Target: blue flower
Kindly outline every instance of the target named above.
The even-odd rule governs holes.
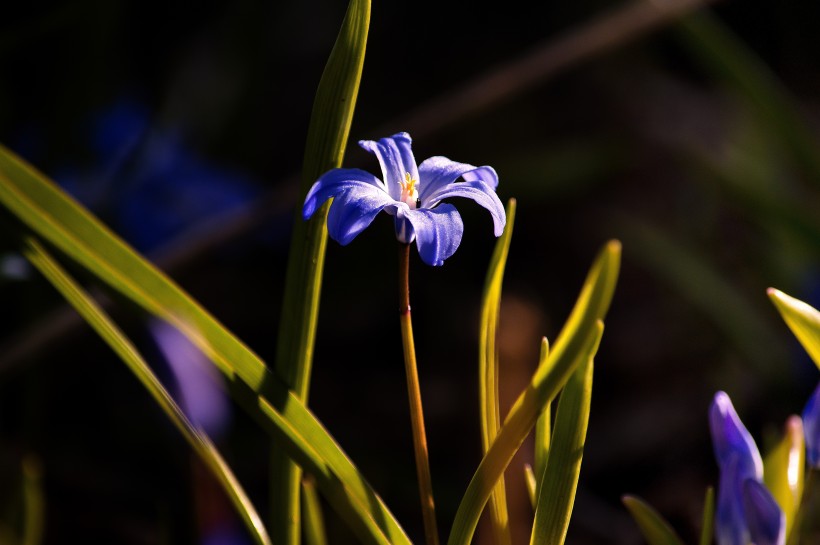
[[[806,452],[806,458],[812,468],[820,469],[820,383],[808,401],[805,407],[802,415],[803,421]]]
[[[347,245],[372,222],[377,214],[383,211],[395,217],[395,230],[398,241],[408,244],[415,240],[421,259],[429,265],[439,266],[456,251],[462,238],[463,224],[455,206],[441,201],[453,197],[465,197],[471,199],[488,210],[493,218],[495,236],[501,236],[506,222],[504,207],[494,192],[499,182],[495,170],[488,166],[477,167],[438,156],[430,158],[417,165],[411,149],[411,139],[408,133],[400,133],[376,141],[361,140],[358,145],[377,156],[381,166],[384,181],[361,169],[334,169],[321,176],[308,192],[303,208],[303,218],[308,220],[327,199],[335,198],[329,210],[327,226],[330,237],[343,245]]]
[[[737,414],[726,392],[716,392],[709,413],[709,421],[715,454],[720,472],[715,532],[718,545],[747,545],[752,542],[758,545],[783,545],[785,541],[785,515],[770,493],[762,483],[763,465],[757,446]]]

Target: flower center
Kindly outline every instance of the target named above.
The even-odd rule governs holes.
[[[415,209],[419,206],[418,193],[416,186],[418,182],[418,180],[412,178],[409,172],[405,174],[405,182],[398,182],[402,189],[401,193],[400,200],[406,203],[411,209]]]

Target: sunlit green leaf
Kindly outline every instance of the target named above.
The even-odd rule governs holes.
[[[327,539],[323,515],[322,514],[321,503],[316,488],[314,480],[309,476],[302,479],[302,494],[301,498],[303,518],[303,526],[306,545],[327,545]]]
[[[536,487],[535,490],[535,497],[537,500],[540,485],[544,472],[549,453],[552,432],[551,431],[551,405],[547,404],[537,419],[535,427],[534,448],[534,471]],[[545,337],[542,341],[541,350],[539,358],[539,362],[546,361],[549,355],[549,345],[548,341]],[[535,501],[533,501],[533,507],[535,507]]]
[[[603,329],[601,320],[608,310],[618,276],[621,248],[617,241],[611,241],[599,255],[588,276],[573,310],[548,357],[537,369],[529,385],[514,404],[495,440],[481,462],[466,490],[455,517],[448,543],[452,545],[468,544],[473,536],[480,515],[496,483],[525,438],[532,429],[538,416],[544,408],[557,394],[577,367],[588,360],[597,346]]]
[[[567,383],[561,394],[556,413],[553,436],[545,469],[538,487],[538,497],[536,505],[535,518],[530,541],[531,545],[545,543],[564,545],[575,498],[588,426],[593,374],[593,361],[591,356],[588,361],[577,368]]]
[[[66,299],[128,366],[209,469],[227,494],[258,545],[270,545],[271,541],[255,509],[241,486],[204,431],[192,424],[170,395],[130,341],[93,300],[34,239],[29,239],[24,253],[29,260]],[[37,506],[33,505],[27,512],[37,512]]]
[[[767,292],[770,298],[793,333],[795,335],[816,365],[820,368],[820,313],[815,308],[776,289],[770,288]]]
[[[785,514],[787,535],[791,529],[802,497],[805,466],[805,447],[802,420],[797,416],[791,416],[786,423],[783,437],[764,459],[764,483]]]
[[[624,496],[622,500],[640,529],[642,534],[649,545],[683,545],[682,541],[669,524],[657,511],[639,498],[632,496]]]
[[[320,81],[314,101],[307,139],[299,195],[301,201],[314,181],[325,171],[341,166],[347,142],[361,78],[370,19],[370,0],[351,0],[339,34]],[[326,221],[329,204],[325,204],[308,222],[302,219],[301,208],[297,207],[291,239],[275,361],[275,369],[297,396],[307,402],[314,346],[327,236]],[[271,466],[271,506],[272,532],[277,543],[295,545],[299,540],[299,491],[301,472],[281,448],[274,448]]]
[[[260,359],[172,281],[126,245],[89,213],[33,168],[0,146],[0,203],[26,226],[122,295],[176,327],[209,358],[224,376],[235,399],[271,436],[282,439],[284,448],[301,466],[314,475],[322,492],[363,540],[374,543],[408,543],[407,537],[392,515],[355,467],[306,407]]]
[[[479,383],[482,443],[485,454],[500,429],[499,379],[499,365],[496,338],[499,319],[503,278],[515,218],[516,202],[513,198],[509,200],[506,211],[507,221],[504,232],[497,242],[491,260],[484,288],[479,334]],[[490,499],[490,518],[497,545],[511,545],[511,538],[504,480],[503,475],[499,480]]]
[[[536,495],[536,490],[537,486],[536,479],[533,469],[529,464],[524,464],[524,473],[525,483],[530,503],[533,509],[535,508],[537,496]]]

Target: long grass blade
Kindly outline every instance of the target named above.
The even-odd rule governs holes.
[[[46,251],[41,244],[29,238],[24,253],[28,259],[81,315],[125,363],[138,379],[146,388],[163,411],[210,470],[234,505],[257,545],[271,545],[271,541],[254,507],[232,472],[206,434],[191,422],[164,387],[133,345],[95,302],[62,268]]]
[[[498,480],[527,435],[532,429],[538,416],[564,385],[576,368],[588,359],[596,348],[603,329],[602,319],[609,307],[617,280],[619,268],[621,248],[617,241],[610,241],[600,253],[585,282],[575,306],[547,360],[538,367],[529,385],[514,404],[495,440],[481,462],[466,490],[456,514],[448,542],[451,545],[467,545],[472,538],[481,513]]]
[[[41,174],[6,149],[0,147],[0,203],[26,226],[115,290],[144,309],[175,326],[210,359],[223,375],[237,402],[272,436],[283,440],[283,446],[298,463],[316,477],[319,488],[364,542],[376,543],[408,543],[407,537],[391,513],[323,427],[276,374],[272,373],[258,357],[172,281],[131,249],[96,219]]]
[[[539,492],[541,483],[549,453],[551,440],[551,404],[547,404],[536,421],[534,439],[534,465],[535,489],[533,508],[535,507]],[[542,344],[539,362],[546,361],[549,354],[549,344],[546,338],[544,338]]]
[[[543,543],[562,545],[565,541],[575,498],[588,426],[594,365],[591,357],[587,362],[577,368],[568,382],[561,395],[556,413],[552,444],[541,480],[530,544],[535,545]]]
[[[656,510],[639,498],[632,496],[624,496],[622,500],[624,504],[630,512],[649,545],[684,545],[682,540],[675,532],[671,526]]]
[[[510,198],[506,211],[507,222],[504,233],[497,241],[487,274],[482,301],[479,342],[479,383],[482,444],[485,454],[497,434],[501,424],[499,393],[499,363],[496,339],[500,311],[503,277],[513,229],[516,206],[516,201]],[[490,498],[490,518],[497,545],[511,545],[511,538],[504,480],[503,475],[499,480]]]
[[[299,197],[304,197],[313,182],[325,171],[341,166],[357,98],[364,60],[370,17],[370,0],[351,0],[340,31],[327,63],[316,93],[307,138]],[[275,369],[291,390],[307,404],[327,238],[326,224],[328,203],[307,222],[302,220],[300,206],[296,213],[291,239],[275,361]],[[274,445],[271,463],[271,529],[277,543],[295,545],[299,542],[300,530],[299,496],[301,471],[286,455],[284,450]]]

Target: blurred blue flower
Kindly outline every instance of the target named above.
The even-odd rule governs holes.
[[[812,468],[820,469],[820,383],[817,387],[805,406],[802,416],[803,421],[806,451],[806,459]]]
[[[308,192],[303,209],[303,218],[308,220],[327,199],[334,197],[329,213],[327,224],[330,237],[343,245],[347,245],[370,224],[378,213],[383,211],[395,217],[396,236],[400,242],[408,244],[415,240],[421,259],[429,265],[439,266],[456,251],[462,238],[463,224],[459,214],[453,205],[440,202],[453,196],[470,198],[488,210],[493,218],[495,236],[501,236],[506,222],[505,211],[495,192],[498,182],[497,173],[489,166],[476,167],[439,156],[429,158],[417,166],[411,147],[411,139],[408,133],[399,133],[376,141],[361,140],[358,145],[376,155],[380,163],[384,181],[361,169],[334,169],[322,175]]]
[[[763,471],[762,459],[754,441],[737,414],[728,395],[720,390],[715,395],[709,411],[709,421],[715,454],[720,472],[715,532],[718,545],[747,545],[752,542],[758,545],[783,545],[785,541],[785,516],[770,493],[762,483]]]

